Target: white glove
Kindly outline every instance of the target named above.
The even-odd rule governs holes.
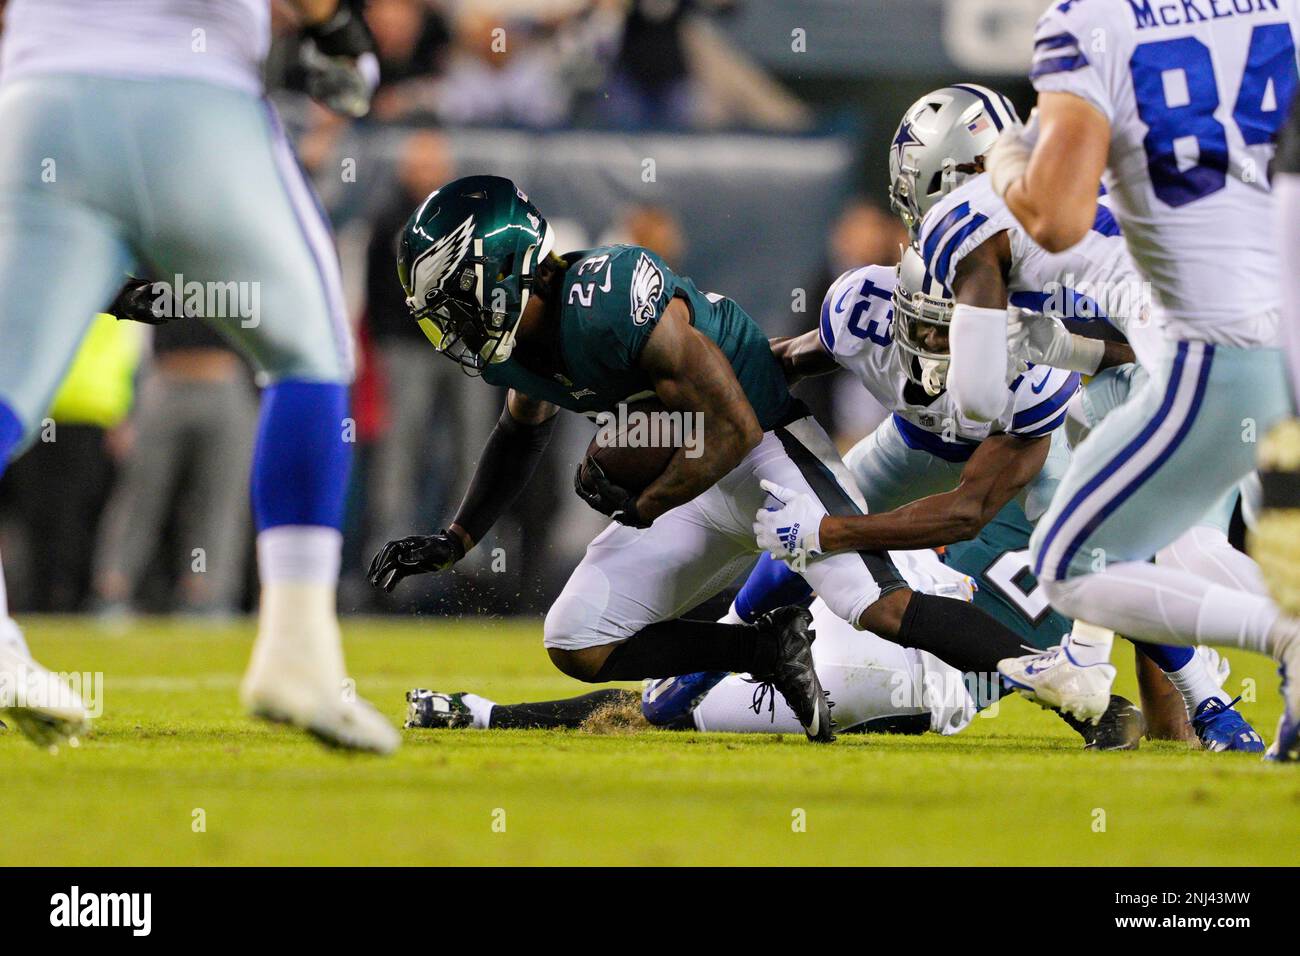
[[[1011,126],[1004,131],[984,158],[985,171],[989,174],[990,184],[993,190],[1000,198],[1005,196],[1012,184],[1023,176],[1027,168],[1032,150],[1032,146],[1024,137],[1024,126]]]
[[[1103,341],[1072,334],[1059,318],[1035,313],[1028,310],[1014,310],[1009,317],[1009,339],[1023,337],[1024,356],[1030,362],[1060,369],[1091,374],[1096,372],[1104,356],[1105,346]]]
[[[1007,337],[1008,357],[1006,381],[1008,385],[1028,370],[1029,363],[1028,350],[1028,326],[1021,320],[1019,307],[1008,306]]]
[[[820,523],[826,512],[824,507],[809,495],[789,489],[764,479],[759,485],[782,505],[775,509],[760,509],[756,514],[753,528],[759,548],[769,552],[772,556],[793,566],[821,554],[819,538]]]

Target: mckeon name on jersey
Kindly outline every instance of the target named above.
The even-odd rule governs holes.
[[[1065,420],[1070,399],[1079,387],[1080,375],[1045,366],[1033,366],[1008,386],[1006,407],[994,422],[980,422],[963,417],[947,391],[932,397],[908,378],[904,363],[911,359],[892,340],[893,301],[896,273],[892,267],[868,266],[844,272],[831,286],[822,304],[818,333],[824,348],[845,368],[852,372],[869,392],[893,414],[893,423],[909,448],[924,450],[950,463],[968,460],[978,443],[996,432],[1036,438],[1054,432]]]
[[[1111,124],[1111,142],[1105,182],[1137,266],[1153,283],[1156,299],[1167,311],[1173,337],[1249,347],[1273,343],[1279,299],[1279,264],[1272,237],[1274,212],[1268,173],[1277,135],[1297,84],[1295,0],[1184,0],[1178,4],[1148,0],[1069,0],[1054,4],[1038,22],[1031,78],[1039,93],[1072,93],[1096,107]]]

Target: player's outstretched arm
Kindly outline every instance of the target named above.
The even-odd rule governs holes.
[[[1106,168],[1111,136],[1109,122],[1098,109],[1079,96],[1068,93],[1044,92],[1039,96],[1037,112],[1039,135],[1032,149],[1020,137],[1019,131],[1007,131],[985,161],[995,191],[1004,197],[1006,205],[1036,242],[1049,252],[1062,252],[1085,238],[1096,217],[1097,187]]]
[[[1050,447],[1050,436],[1025,438],[1009,435],[996,435],[982,442],[964,467],[958,486],[951,491],[922,498],[890,512],[857,516],[827,516],[821,521],[820,544],[824,552],[852,550],[913,549],[940,547],[976,537],[986,524],[1041,471]]]
[[[676,299],[667,308],[641,354],[640,365],[651,378],[657,395],[668,410],[700,414],[703,427],[702,454],[691,459],[679,448],[662,474],[641,493],[634,506],[638,515],[647,522],[698,496],[733,469],[762,439],[762,428],[727,358],[718,346],[691,325],[688,308]]]
[[[465,496],[450,527],[431,535],[415,535],[390,542],[374,557],[367,577],[372,585],[390,592],[402,578],[410,575],[445,570],[461,559],[490,529],[528,483],[549,442],[558,408],[551,403],[535,400],[512,389],[508,394],[505,407],[485,446]]]
[[[787,383],[792,386],[803,379],[832,372],[841,367],[825,347],[816,328],[798,336],[769,339],[771,350],[780,363]]]

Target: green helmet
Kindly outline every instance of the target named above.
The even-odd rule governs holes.
[[[517,325],[531,294],[535,269],[551,250],[554,241],[552,229],[524,193],[508,179],[492,176],[472,176],[458,179],[430,194],[412,214],[399,239],[398,274],[414,317],[434,347],[473,373],[480,373],[487,365],[507,361],[513,348]]]

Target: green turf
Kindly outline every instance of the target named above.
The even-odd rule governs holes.
[[[1141,753],[1086,754],[1056,718],[1016,698],[957,738],[843,738],[832,747],[815,747],[796,737],[685,734],[658,731],[604,735],[569,732],[408,732],[396,758],[341,757],[289,731],[249,722],[239,712],[235,689],[251,640],[250,625],[216,629],[171,621],[143,621],[116,635],[79,620],[25,621],[34,651],[51,669],[104,672],[104,714],[80,749],[48,755],[11,732],[0,735],[0,758],[6,769],[0,864],[850,864],[1168,864],[1213,865],[1295,864],[1300,858],[1300,768],[1265,765],[1256,757],[1191,752],[1179,744],[1144,744]],[[472,689],[501,701],[566,695],[588,689],[554,672],[540,646],[540,624],[352,621],[347,626],[349,659],[362,691],[397,721],[407,688]],[[1258,699],[1242,709],[1268,739],[1280,708],[1273,669],[1266,659],[1237,652],[1231,690],[1254,677]],[[1132,693],[1131,651],[1117,648],[1122,692]],[[795,832],[796,809],[804,812],[806,831]],[[195,833],[200,809],[206,829]]]

